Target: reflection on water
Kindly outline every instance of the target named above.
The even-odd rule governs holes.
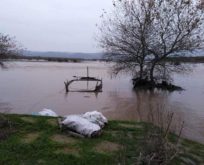
[[[126,74],[120,75],[115,78],[108,74],[110,64],[95,62],[71,63],[59,63],[37,62],[17,62],[13,63],[9,63],[9,69],[5,70],[0,70],[0,102],[4,103],[8,103],[8,107],[12,107],[11,113],[23,113],[30,114],[33,112],[37,112],[45,108],[49,108],[54,110],[60,115],[79,114],[87,111],[98,110],[105,114],[109,119],[126,120],[132,120],[147,121],[150,117],[150,110],[152,114],[156,114],[159,105],[165,105],[165,111],[170,110],[174,111],[176,117],[176,121],[185,121],[185,128],[183,132],[184,136],[204,143],[204,112],[203,108],[204,104],[203,100],[204,92],[204,86],[203,82],[204,78],[204,65],[198,65],[190,75],[175,75],[174,78],[176,84],[185,88],[186,90],[182,92],[173,92],[173,93],[158,91],[151,92],[149,91],[139,91],[133,92],[131,84],[131,77]],[[71,80],[75,76],[86,76],[86,68],[88,65],[90,69],[90,76],[94,76],[103,79],[103,92],[98,94],[92,93],[71,93],[65,94],[64,85],[64,80]],[[75,84],[71,87],[74,89],[87,88],[86,84]],[[0,109],[6,109],[6,107],[0,105]],[[91,82],[88,87],[95,86]]]

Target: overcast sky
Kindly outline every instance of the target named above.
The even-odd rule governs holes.
[[[102,9],[110,10],[112,6],[112,0],[0,0],[0,33],[8,34],[15,37],[23,46],[29,50],[40,51],[57,51],[80,52],[101,52],[100,48],[98,48],[94,37],[97,29],[95,25],[100,22],[100,16],[102,13]]]

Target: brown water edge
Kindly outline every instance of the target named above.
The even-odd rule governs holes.
[[[171,127],[171,131],[178,135],[184,121],[184,127],[182,131],[182,136],[189,139],[204,143],[204,137],[203,116],[200,116],[194,112],[189,108],[182,105],[178,102],[172,102],[174,103],[169,102],[170,97],[171,93],[157,90],[155,91],[136,91],[135,94],[136,99],[128,99],[120,98],[116,96],[110,101],[117,103],[111,108],[113,109],[104,113],[109,119],[118,120],[143,121],[147,122],[151,122],[159,126],[163,125],[166,129],[168,123],[166,121],[170,118],[166,117],[171,113],[173,113],[173,121]]]
[[[174,75],[175,84],[184,87],[186,91],[169,93],[164,91],[156,91],[152,92],[148,91],[132,91],[131,76],[126,74],[122,74],[115,78],[107,72],[112,64],[108,64],[99,62],[67,63],[29,62],[18,62],[14,63],[8,63],[9,69],[0,71],[0,102],[4,103],[2,107],[0,103],[0,109],[4,109],[5,105],[10,111],[10,113],[25,114],[32,114],[33,112],[37,112],[45,108],[50,108],[60,115],[79,114],[89,111],[96,110],[100,111],[106,115],[109,119],[118,120],[129,120],[148,121],[150,112],[150,109],[156,115],[158,105],[165,105],[165,111],[173,110],[175,114],[175,117],[173,129],[177,129],[175,125],[179,125],[180,121],[185,121],[185,128],[182,136],[204,143],[204,115],[203,104],[204,88],[203,84],[204,76],[204,65],[197,65],[192,73],[188,75]],[[70,80],[75,76],[86,76],[86,68],[88,65],[90,69],[90,76],[94,76],[98,78],[103,78],[103,92],[97,95],[93,93],[71,93],[65,94],[63,82],[67,79]],[[83,84],[73,84],[72,88],[87,88],[87,83]],[[88,88],[92,89],[95,84],[90,83]]]

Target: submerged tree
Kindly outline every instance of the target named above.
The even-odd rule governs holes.
[[[17,43],[13,37],[12,39],[9,35],[5,35],[1,33],[0,34],[0,65],[2,68],[3,64],[2,60],[6,59],[10,57],[18,54],[19,52],[19,46],[17,46]]]
[[[109,15],[106,13],[103,14],[103,20],[100,28],[101,34],[100,41],[100,46],[105,49],[108,58],[116,62],[115,69],[116,73],[122,70],[133,72],[136,78],[140,80],[146,80],[154,84],[165,77],[167,75],[167,71],[180,71],[182,67],[165,62],[167,58],[177,56],[185,56],[188,51],[203,48],[203,32],[204,14],[203,3],[197,0],[193,1],[189,0],[117,0],[114,3],[114,11]],[[162,73],[162,76],[157,76]]]

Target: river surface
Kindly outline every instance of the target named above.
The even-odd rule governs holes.
[[[121,74],[116,77],[110,74],[110,64],[99,62],[65,63],[43,62],[7,62],[8,69],[0,69],[0,111],[4,112],[22,114],[30,114],[41,111],[44,108],[48,108],[54,110],[58,115],[80,114],[89,111],[97,110],[101,112],[110,119],[119,120],[128,120],[149,121],[151,115],[156,114],[158,109],[165,111],[173,111],[175,123],[174,127],[178,132],[181,121],[185,122],[182,135],[187,138],[204,143],[204,64],[197,64],[193,66],[193,71],[188,74],[174,74],[174,83],[183,87],[185,90],[181,92],[170,92],[172,93],[161,91],[132,91],[131,76],[127,74]],[[65,94],[64,81],[73,79],[73,76],[86,76],[86,67],[89,66],[89,75],[94,76],[103,80],[103,92],[98,94],[94,93],[82,93],[72,92]],[[83,89],[93,89],[95,85],[94,83],[81,82],[79,83],[75,82],[69,87],[74,90]]]

